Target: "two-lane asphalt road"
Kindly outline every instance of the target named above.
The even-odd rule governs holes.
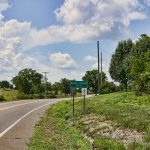
[[[4,103],[0,103],[0,150],[22,150],[26,149],[26,144],[33,133],[34,127],[40,117],[43,113],[49,106],[54,104],[58,102],[58,101],[62,101],[64,99],[52,99],[50,100],[25,100],[10,102]]]

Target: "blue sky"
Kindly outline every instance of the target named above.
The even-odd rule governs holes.
[[[135,41],[140,37],[140,34],[145,33],[149,35],[150,29],[150,0],[119,0],[121,1],[113,0],[86,0],[82,3],[81,0],[0,0],[0,71],[1,75],[0,80],[8,79],[9,80],[18,73],[18,71],[26,67],[34,69],[40,72],[47,71],[49,72],[48,79],[52,82],[58,81],[63,77],[80,80],[86,71],[96,68],[97,52],[96,41],[100,40],[100,47],[103,52],[103,70],[107,75],[109,80],[111,80],[108,72],[110,59],[113,52],[115,51],[118,41],[131,38]]]

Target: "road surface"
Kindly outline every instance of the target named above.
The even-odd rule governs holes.
[[[25,150],[26,148],[26,144],[31,136],[32,136],[34,129],[34,127],[37,122],[42,115],[49,106],[54,104],[64,99],[52,99],[50,100],[26,100],[16,101],[4,103],[0,103],[0,150]]]

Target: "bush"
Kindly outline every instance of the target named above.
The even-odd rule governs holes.
[[[5,99],[3,95],[0,95],[0,101],[5,101]]]
[[[34,94],[33,97],[35,99],[43,99],[44,97],[44,95],[42,94]]]
[[[57,98],[57,96],[53,94],[52,95],[51,93],[50,98]]]
[[[103,82],[102,89],[101,90],[101,94],[106,94],[116,92],[118,91],[118,86],[116,85],[112,82],[111,82],[105,81],[107,82]]]
[[[138,80],[133,82],[133,86],[135,93],[137,96],[141,96],[143,93],[150,94],[150,73],[147,72],[145,73],[140,74],[140,76]]]
[[[18,93],[16,97],[16,99],[29,99],[29,96],[23,93]]]

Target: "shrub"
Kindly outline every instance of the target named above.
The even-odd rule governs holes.
[[[35,99],[43,99],[44,97],[44,95],[42,94],[34,94],[33,97]]]
[[[105,81],[107,82],[103,82],[102,89],[101,90],[101,94],[106,94],[114,92],[117,92],[118,90],[117,84],[116,86],[113,82],[111,82]]]
[[[16,97],[16,99],[29,99],[29,96],[23,93],[18,93]]]
[[[143,93],[150,94],[150,73],[147,72],[145,73],[140,74],[139,80],[135,81],[134,82],[133,87],[134,85],[133,89],[134,87],[135,93],[136,95],[141,96],[142,94]]]
[[[50,98],[57,98],[56,95],[52,94],[51,93]]]
[[[3,95],[0,95],[0,101],[5,101],[5,99]]]

